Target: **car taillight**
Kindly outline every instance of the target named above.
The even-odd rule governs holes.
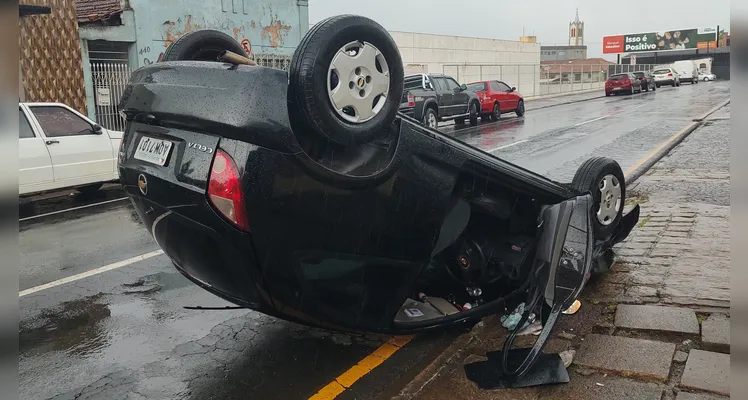
[[[238,169],[232,158],[222,150],[218,148],[214,159],[210,174],[208,188],[208,197],[210,202],[218,212],[237,227],[243,231],[249,231],[249,225],[246,213],[246,209],[242,191]]]
[[[667,73],[669,74],[666,76],[671,77],[674,75],[672,73]]]
[[[486,98],[486,93],[485,91],[481,91],[476,93],[479,99],[482,101]]]
[[[409,94],[407,95],[408,107],[415,107],[415,98],[413,95]]]

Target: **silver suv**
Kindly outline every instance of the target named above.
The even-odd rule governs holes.
[[[654,75],[656,88],[658,88],[663,85],[670,85],[674,87],[680,86],[680,76],[673,67],[658,67],[653,70],[652,73]]]

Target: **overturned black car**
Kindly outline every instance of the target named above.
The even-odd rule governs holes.
[[[638,221],[638,206],[624,214],[625,180],[619,164],[607,158],[592,158],[580,166],[571,184],[561,184],[501,160],[397,113],[403,90],[403,66],[397,47],[385,29],[367,18],[345,15],[322,20],[307,33],[294,54],[289,72],[252,65],[234,39],[215,31],[197,31],[181,37],[168,48],[163,61],[134,71],[120,106],[128,122],[119,156],[120,179],[141,219],[178,270],[199,286],[240,306],[299,323],[341,330],[392,333],[412,333],[477,321],[518,299],[547,310],[539,350],[561,311],[572,304],[592,274],[605,272],[613,262],[612,246],[626,237]]]

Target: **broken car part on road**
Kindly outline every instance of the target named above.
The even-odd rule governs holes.
[[[128,121],[119,161],[120,179],[140,218],[177,269],[197,285],[235,304],[298,323],[338,330],[401,334],[416,333],[476,322],[506,306],[524,301],[529,304],[512,337],[532,313],[542,316],[543,331],[519,368],[509,368],[504,360],[503,376],[515,380],[525,375],[535,363],[561,312],[573,304],[592,273],[607,272],[612,262],[612,246],[626,237],[638,220],[638,205],[624,214],[625,182],[620,166],[613,160],[596,156],[583,164],[570,184],[560,184],[421,125],[419,121],[397,113],[403,90],[403,64],[395,44],[385,29],[368,18],[346,15],[322,20],[309,31],[296,50],[289,73],[269,68],[202,61],[195,54],[209,53],[208,59],[215,60],[220,35],[206,34],[211,52],[202,52],[199,42],[174,43],[166,54],[182,54],[183,59],[154,64],[134,71],[120,106]],[[147,177],[148,192],[138,189],[139,176]],[[508,354],[513,340],[508,340],[503,354]]]

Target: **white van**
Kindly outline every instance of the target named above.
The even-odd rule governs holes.
[[[677,71],[680,76],[680,82],[690,82],[691,84],[695,84],[699,81],[698,77],[699,71],[696,63],[692,60],[680,60],[682,61],[677,61],[672,64],[673,68]]]
[[[107,130],[80,113],[64,104],[58,103],[19,103],[19,196],[66,188],[75,188],[82,192],[97,190],[106,182],[119,180],[117,167],[119,147],[124,132]]]

